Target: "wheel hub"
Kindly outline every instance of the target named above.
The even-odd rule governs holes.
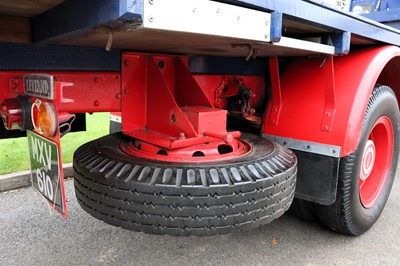
[[[359,179],[359,189],[360,201],[365,208],[371,208],[376,204],[380,197],[387,180],[393,155],[394,133],[392,124],[389,118],[385,116],[378,118],[368,137],[361,162],[361,169]]]
[[[207,142],[182,148],[174,149],[166,149],[153,144],[136,139],[125,143],[121,143],[120,147],[125,153],[143,158],[153,159],[162,161],[177,162],[203,162],[223,160],[239,157],[251,152],[252,148],[248,143],[242,140],[233,139],[228,145],[225,141],[219,141]]]
[[[373,141],[372,140],[368,140],[365,146],[361,164],[361,170],[360,179],[364,181],[365,180],[369,177],[373,169],[375,161],[376,153],[375,145]]]

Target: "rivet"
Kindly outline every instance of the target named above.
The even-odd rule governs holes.
[[[218,7],[216,10],[217,13],[220,13],[220,9]]]
[[[129,90],[127,89],[126,90],[125,88],[124,93],[126,96],[129,92]]]
[[[240,20],[241,18],[240,14],[238,17],[237,15],[237,20]]]
[[[119,92],[116,96],[117,99],[120,99],[121,98],[121,94]]]
[[[267,34],[266,33],[264,37],[267,39],[269,38],[269,35]]]
[[[129,66],[129,60],[124,60],[124,64],[126,67]]]
[[[161,69],[163,69],[165,66],[165,62],[161,60],[159,62],[158,60],[157,66]]]
[[[99,101],[95,100],[93,104],[94,104],[95,107],[98,107],[99,105]]]
[[[186,139],[185,133],[181,132],[180,134],[179,132],[179,139],[182,139],[180,140],[185,139]]]
[[[94,77],[93,80],[94,83],[98,83],[99,82],[99,78],[98,77]]]
[[[150,22],[153,22],[154,20],[153,16],[150,16],[149,19]]]
[[[149,4],[153,5],[154,4],[154,0],[149,0]]]
[[[191,10],[195,13],[197,9],[195,8],[194,8]]]

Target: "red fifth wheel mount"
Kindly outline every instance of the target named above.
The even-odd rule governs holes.
[[[187,69],[184,59],[179,57],[126,54],[124,58],[122,81],[123,86],[122,133],[116,133],[88,143],[80,147],[74,155],[75,187],[78,202],[91,215],[110,224],[137,231],[158,234],[183,235],[212,235],[253,228],[268,223],[281,216],[289,207],[293,199],[297,172],[297,160],[294,153],[264,138],[235,131],[230,132],[226,131],[227,110],[215,109],[211,100],[215,95],[207,95],[200,87]]]

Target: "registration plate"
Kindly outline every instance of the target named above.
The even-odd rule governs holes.
[[[62,163],[60,159],[60,144],[45,138],[31,131],[27,131],[30,157],[32,185],[34,189],[46,199],[52,208],[59,212],[63,217],[67,218],[66,202],[63,172],[60,170]]]

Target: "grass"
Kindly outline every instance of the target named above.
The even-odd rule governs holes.
[[[96,113],[92,115],[86,115],[86,121],[87,131],[83,132],[79,132],[69,133],[62,138],[61,142],[63,157],[63,163],[67,163],[72,162],[73,153],[81,145],[89,141],[108,134],[109,130],[109,113]],[[28,154],[28,149],[27,138],[23,136],[23,138],[7,139],[0,140],[0,175],[15,172],[22,171],[31,169]]]

